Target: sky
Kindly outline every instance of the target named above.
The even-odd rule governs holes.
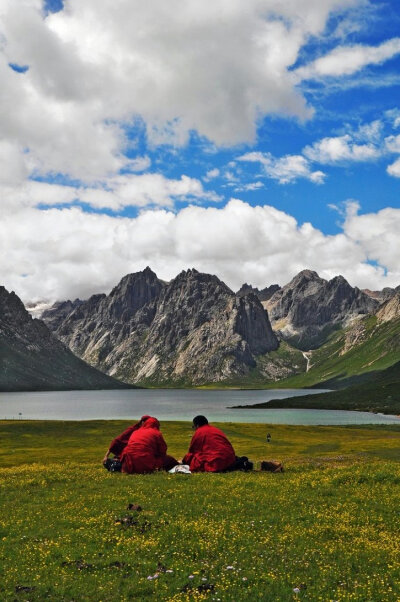
[[[0,283],[27,302],[82,298],[112,289],[125,274],[151,267],[161,279],[169,280],[188,267],[217,275],[235,291],[245,282],[261,288],[276,283],[284,285],[302,269],[311,269],[327,280],[341,273],[354,286],[376,290],[400,285],[400,13],[397,0],[148,0],[0,0]]]

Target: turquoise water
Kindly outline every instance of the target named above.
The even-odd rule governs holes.
[[[56,392],[0,393],[0,419],[82,420],[103,419],[133,419],[145,414],[151,414],[162,420],[190,420],[197,414],[206,415],[210,421],[310,425],[381,424],[400,424],[399,417],[362,412],[331,410],[297,409],[230,409],[226,406],[261,403],[268,400],[321,392],[320,390],[282,390],[248,391],[160,390],[151,390],[74,391]]]

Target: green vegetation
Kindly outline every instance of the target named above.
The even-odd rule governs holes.
[[[282,380],[273,386],[277,388],[305,388],[316,385],[333,389],[340,388],[374,379],[376,372],[384,370],[400,360],[400,319],[393,320],[378,324],[375,316],[369,316],[360,323],[365,329],[360,343],[353,346],[347,352],[343,353],[346,337],[346,330],[339,330],[332,334],[324,345],[311,352],[311,369],[307,372]]]
[[[82,601],[163,600],[167,601],[216,600],[227,602],[263,600],[349,600],[389,602],[399,599],[400,567],[397,511],[400,503],[400,427],[308,427],[226,424],[222,425],[238,452],[258,461],[273,458],[285,461],[285,474],[243,473],[184,475],[124,475],[107,473],[99,464],[110,439],[127,425],[121,421],[63,422],[1,421],[0,425],[1,451],[0,493],[3,510],[0,520],[0,598],[5,601]],[[189,423],[167,422],[161,425],[171,453],[179,457],[186,450],[191,434]],[[128,503],[141,504],[142,512],[126,510]],[[271,444],[265,441],[266,430],[272,434]]]
[[[384,371],[373,373],[374,380],[370,379],[366,384],[352,386],[345,389],[328,393],[302,396],[277,400],[273,400],[269,403],[257,404],[250,407],[259,408],[300,408],[353,410],[375,412],[389,414],[400,415],[400,361]]]

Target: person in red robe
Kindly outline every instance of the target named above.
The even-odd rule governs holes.
[[[219,429],[209,424],[206,416],[196,416],[193,420],[193,427],[195,431],[190,444],[189,450],[182,460],[182,464],[188,464],[190,468],[191,472],[218,472],[226,470],[232,467],[236,461],[235,451],[225,434]]]
[[[174,458],[166,454],[167,449],[167,445],[160,430],[160,425],[158,420],[153,417],[148,417],[139,429],[134,430],[131,435],[127,444],[124,448],[120,457],[121,465],[121,471],[127,473],[137,473],[141,474],[148,473],[158,470],[169,470],[179,463]]]
[[[129,441],[131,434],[135,431],[142,427],[145,422],[151,416],[147,415],[143,415],[139,421],[133,425],[130,426],[114,439],[110,444],[109,448],[106,453],[103,459],[103,465],[106,464],[110,454],[114,454],[115,459],[119,458]]]

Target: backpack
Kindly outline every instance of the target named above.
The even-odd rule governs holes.
[[[232,470],[236,470],[249,471],[253,470],[254,465],[253,464],[246,456],[241,456],[243,457],[236,457],[236,460],[234,466],[233,464]]]
[[[112,459],[108,458],[103,464],[104,468],[105,468],[110,472],[121,472],[121,469],[122,465],[120,460],[115,458]]]

